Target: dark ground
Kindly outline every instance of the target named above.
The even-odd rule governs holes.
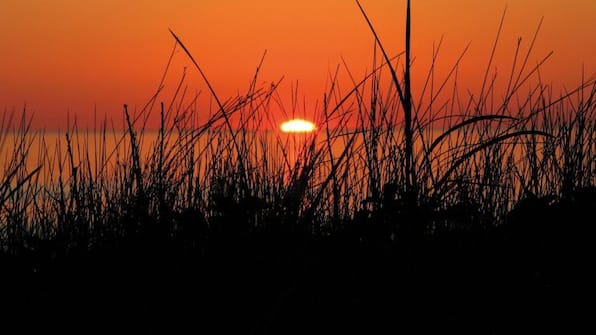
[[[594,266],[593,218],[587,210],[553,211],[535,209],[513,212],[509,224],[491,228],[450,230],[428,235],[399,235],[395,238],[366,226],[353,225],[328,236],[316,236],[282,230],[264,230],[247,234],[209,232],[206,238],[175,240],[146,237],[117,241],[89,251],[60,255],[49,251],[15,255],[2,254],[0,334],[43,332],[90,334],[200,334],[223,333],[238,334],[385,333],[408,334],[569,334],[592,333],[594,322],[592,289],[595,283],[591,271]]]

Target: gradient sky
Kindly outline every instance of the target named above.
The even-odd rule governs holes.
[[[371,67],[372,37],[354,1],[348,0],[309,0],[291,1],[269,0],[88,0],[0,0],[0,111],[22,110],[25,103],[29,112],[35,114],[34,125],[51,129],[64,128],[67,114],[77,115],[80,126],[91,126],[95,109],[99,115],[120,119],[124,102],[138,110],[155,91],[174,43],[168,28],[175,31],[198,60],[220,96],[226,97],[245,90],[264,51],[268,53],[260,81],[269,82],[284,77],[286,91],[297,80],[308,107],[321,99],[328,76],[344,58],[353,73],[359,76]],[[596,1],[592,0],[453,0],[413,0],[412,4],[413,24],[413,55],[418,57],[413,79],[419,83],[425,75],[434,44],[444,35],[438,72],[447,70],[468,42],[472,43],[460,72],[462,83],[473,88],[481,80],[503,9],[509,7],[495,62],[496,67],[506,74],[510,68],[517,37],[523,37],[525,51],[542,16],[544,21],[530,64],[534,64],[551,50],[555,53],[541,71],[543,80],[557,87],[571,87],[580,83],[582,66],[587,77],[593,77],[596,70]],[[405,0],[361,0],[390,54],[395,54],[403,50],[403,28]],[[171,77],[177,79],[189,60],[179,51],[171,69]],[[189,86],[196,90],[205,89],[195,70],[189,68]]]

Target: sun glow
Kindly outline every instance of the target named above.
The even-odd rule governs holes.
[[[280,128],[283,132],[290,133],[298,133],[311,132],[315,130],[315,125],[311,122],[306,120],[300,119],[292,119],[281,124]]]

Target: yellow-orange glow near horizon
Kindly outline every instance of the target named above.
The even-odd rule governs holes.
[[[280,128],[283,132],[290,133],[302,133],[311,132],[315,130],[315,125],[311,122],[306,120],[300,119],[292,119],[281,124]]]

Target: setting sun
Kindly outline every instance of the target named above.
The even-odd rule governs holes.
[[[296,133],[311,132],[315,130],[315,125],[311,122],[306,120],[300,119],[292,119],[281,124],[280,128],[283,132],[290,133]]]

